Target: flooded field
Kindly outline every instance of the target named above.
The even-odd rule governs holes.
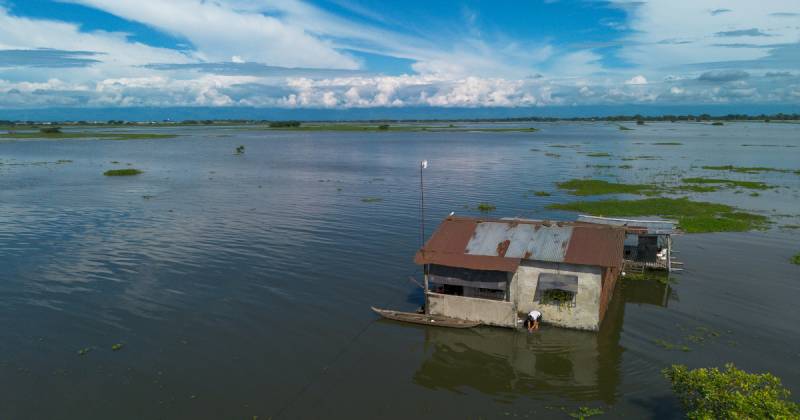
[[[800,267],[789,262],[800,246],[800,124],[727,123],[723,126],[693,123],[624,124],[597,123],[533,123],[539,131],[375,132],[273,131],[226,127],[130,128],[124,132],[162,134],[157,138],[0,139],[0,419],[81,418],[325,418],[333,413],[354,418],[427,418],[566,417],[584,407],[600,409],[606,417],[681,418],[681,410],[660,370],[676,362],[696,367],[734,363],[743,370],[775,373],[796,396],[800,395]],[[599,334],[545,327],[537,335],[484,327],[462,331],[399,324],[378,319],[370,305],[413,311],[422,303],[422,292],[406,278],[420,271],[411,260],[419,244],[419,160],[431,162],[425,173],[427,234],[449,213],[477,215],[480,202],[495,208],[487,215],[573,220],[578,213],[548,208],[578,200],[633,199],[652,194],[725,204],[768,219],[765,230],[683,235],[674,244],[686,268],[668,283],[621,281]],[[622,194],[578,196],[555,183],[584,178],[648,186]],[[141,170],[130,176],[105,176],[106,171]]]

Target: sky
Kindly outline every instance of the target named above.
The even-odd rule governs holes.
[[[162,107],[167,108],[264,108],[287,110],[323,110],[416,109],[546,109],[556,107],[651,106],[726,106],[741,110],[800,104],[800,0],[726,1],[678,0],[662,1],[574,1],[318,0],[0,0],[0,110]]]

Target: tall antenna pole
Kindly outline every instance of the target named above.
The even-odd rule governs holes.
[[[424,247],[425,234],[424,219],[424,192],[423,175],[423,171],[427,166],[428,163],[426,159],[420,162],[420,249]]]

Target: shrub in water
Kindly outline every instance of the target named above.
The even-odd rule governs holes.
[[[688,419],[727,419],[800,418],[800,406],[789,399],[791,393],[782,386],[780,379],[769,373],[759,374],[751,374],[738,369],[732,364],[727,364],[722,371],[717,368],[702,368],[691,370],[682,365],[674,365],[664,370],[663,374],[671,381],[673,390],[686,410]]]

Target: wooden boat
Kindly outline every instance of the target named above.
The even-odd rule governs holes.
[[[458,328],[470,328],[480,325],[480,322],[470,321],[463,320],[444,316],[405,312],[402,312],[371,307],[372,310],[381,316],[388,319],[425,325]]]

